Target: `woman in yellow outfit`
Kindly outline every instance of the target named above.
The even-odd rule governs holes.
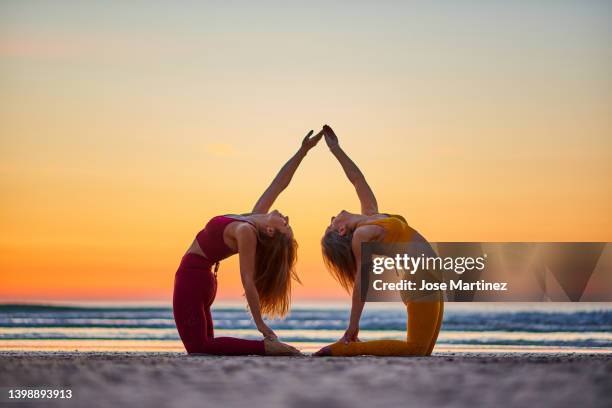
[[[425,300],[413,301],[405,300],[408,316],[406,341],[394,340],[359,341],[358,336],[360,318],[365,304],[360,299],[361,242],[381,242],[385,243],[408,242],[426,243],[425,239],[416,231],[410,227],[402,216],[379,213],[376,198],[361,172],[339,145],[337,137],[331,128],[325,124],[323,129],[326,141],[331,151],[338,160],[350,182],[354,185],[361,204],[361,214],[353,214],[343,210],[333,218],[322,240],[322,251],[325,262],[333,275],[348,292],[352,291],[352,305],[349,326],[343,336],[339,341],[321,349],[314,355],[321,356],[349,356],[364,355],[387,356],[426,356],[431,354],[437,339],[443,316],[443,300],[442,293],[436,291]]]

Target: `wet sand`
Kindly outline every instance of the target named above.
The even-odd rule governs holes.
[[[363,357],[349,358],[279,357],[234,357],[188,356],[181,353],[78,353],[56,352],[1,352],[0,357],[0,405],[17,407],[38,406],[120,407],[127,406],[150,407],[347,407],[424,407],[431,406],[450,407],[503,406],[612,407],[612,354],[541,354],[519,353],[504,354],[462,353],[444,353],[425,358],[389,358]],[[70,388],[74,397],[70,400],[48,400],[7,404],[7,388]]]

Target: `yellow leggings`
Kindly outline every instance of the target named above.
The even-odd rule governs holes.
[[[438,336],[443,318],[444,303],[441,299],[440,301],[430,301],[410,302],[406,303],[408,316],[407,321],[407,341],[393,340],[381,340],[358,342],[352,342],[348,344],[338,342],[331,345],[331,356],[352,356],[363,355],[386,356],[429,356],[432,352]]]

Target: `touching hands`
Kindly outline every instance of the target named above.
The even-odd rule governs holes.
[[[312,130],[304,137],[300,150],[306,153],[315,146],[321,139],[324,135],[327,146],[331,149],[339,145],[338,139],[335,133],[331,127],[325,124],[323,127],[317,134],[313,135],[314,131]]]

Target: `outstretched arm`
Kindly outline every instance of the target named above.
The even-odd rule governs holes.
[[[275,334],[263,321],[260,309],[259,296],[254,282],[255,276],[255,256],[257,241],[256,233],[251,225],[244,223],[237,228],[236,239],[238,246],[240,270],[240,274],[248,306],[257,328],[266,338],[275,339],[277,338]]]
[[[267,213],[280,193],[288,186],[295,172],[308,151],[317,144],[323,135],[322,131],[312,137],[313,131],[311,130],[304,138],[299,149],[281,169],[272,182],[255,204],[252,213]]]
[[[351,243],[356,265],[355,272],[355,277],[352,292],[352,301],[351,310],[348,328],[340,341],[346,343],[353,341],[358,341],[359,323],[365,304],[361,299],[361,246],[362,242],[369,242],[379,233],[377,225],[365,225],[356,230]]]
[[[358,228],[355,232],[351,243],[356,265],[355,276],[352,292],[352,300],[351,309],[348,327],[342,337],[335,343],[324,347],[313,355],[320,356],[332,355],[332,348],[338,345],[347,345],[354,342],[360,342],[358,337],[360,320],[365,304],[361,299],[361,243],[371,241],[379,232],[374,225],[366,225]]]
[[[287,344],[279,342],[277,337],[273,330],[264,322],[261,313],[259,297],[255,283],[255,256],[257,241],[256,233],[253,227],[249,224],[245,223],[241,223],[236,230],[236,239],[238,247],[241,279],[250,311],[257,328],[264,335],[264,346],[266,355],[300,355],[300,351]]]
[[[339,144],[338,139],[331,127],[325,125],[323,128],[326,142],[332,153],[340,163],[347,177],[355,188],[361,204],[361,212],[365,215],[378,214],[378,207],[375,195],[366,180],[365,177],[358,167],[341,148]]]

